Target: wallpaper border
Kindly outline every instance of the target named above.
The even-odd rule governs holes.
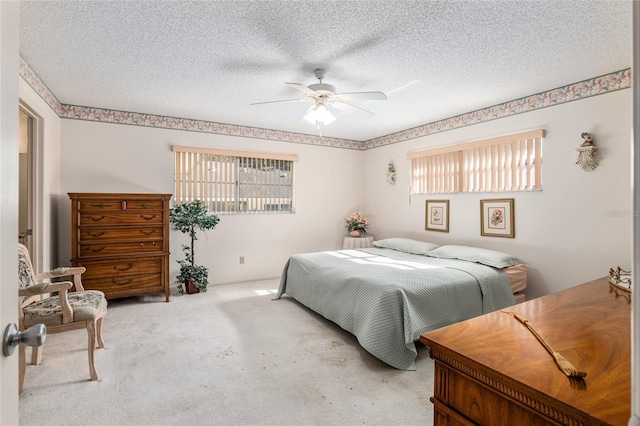
[[[20,57],[19,74],[52,109],[61,118],[129,125],[234,136],[295,143],[359,150],[367,150],[437,133],[507,117],[548,107],[562,104],[631,87],[631,69],[629,68],[564,86],[514,100],[436,121],[362,142],[358,141],[252,127],[215,122],[99,108],[64,104],[60,103],[53,93],[42,81],[24,59]]]
[[[625,69],[604,75],[521,98],[437,121],[363,142],[367,149],[375,148],[403,141],[485,122],[583,99],[594,96],[629,88],[631,87],[631,69]]]

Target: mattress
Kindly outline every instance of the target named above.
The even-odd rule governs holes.
[[[398,369],[414,370],[417,353],[414,342],[425,332],[513,305],[515,301],[505,269],[457,259],[441,259],[384,248],[354,249],[292,255],[285,265],[276,299],[286,294],[355,335],[362,347],[381,360]]]
[[[527,269],[525,264],[520,264],[514,266],[503,268],[506,273],[509,280],[512,291],[512,293],[516,293],[524,290],[527,286]]]

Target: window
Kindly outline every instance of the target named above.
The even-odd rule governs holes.
[[[199,199],[209,207],[209,212],[239,214],[278,212],[294,212],[293,184],[294,180],[294,164],[298,160],[297,156],[246,152],[177,146],[173,146],[175,157],[175,203],[182,203]]]
[[[483,192],[528,191],[542,189],[541,180],[542,140],[545,131],[540,129],[533,131],[417,152],[409,153],[406,157],[411,161],[410,170],[411,194],[428,194],[462,192]]]

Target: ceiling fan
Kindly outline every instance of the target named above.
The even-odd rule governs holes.
[[[372,100],[384,100],[388,99],[382,91],[337,93],[334,86],[323,82],[326,72],[324,69],[314,69],[314,75],[320,82],[307,86],[297,83],[286,82],[286,84],[305,93],[305,98],[291,99],[252,103],[251,105],[292,102],[314,102],[305,112],[300,121],[305,120],[318,126],[322,124],[326,125],[334,121],[335,117],[345,112],[358,112],[367,118],[371,117],[375,113],[355,105],[347,101]]]

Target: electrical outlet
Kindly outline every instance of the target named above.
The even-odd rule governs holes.
[[[240,264],[245,264],[245,256],[240,256],[239,261]]]

